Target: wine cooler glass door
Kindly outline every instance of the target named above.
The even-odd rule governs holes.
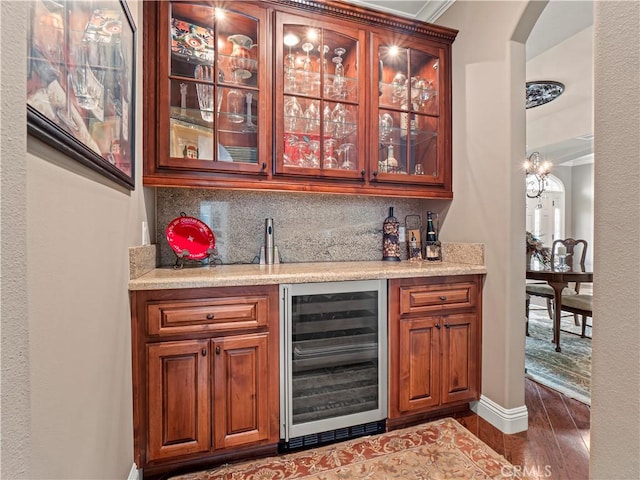
[[[286,439],[379,420],[386,418],[386,284],[382,281],[362,281],[291,285],[283,286],[284,307],[282,348],[284,369],[282,394],[283,418],[286,424],[282,437]]]

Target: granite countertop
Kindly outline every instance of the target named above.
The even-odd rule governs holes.
[[[147,290],[233,286],[340,281],[442,276],[449,275],[484,274],[487,270],[484,265],[451,262],[405,261],[397,262],[375,261],[356,261],[348,262],[288,263],[269,265],[247,264],[211,266],[192,268],[175,269],[170,267],[153,269],[129,282],[129,290]]]

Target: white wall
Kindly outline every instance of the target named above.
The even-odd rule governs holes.
[[[594,317],[592,366],[591,453],[590,477],[594,479],[640,479],[640,341],[640,93],[638,87],[640,70],[640,2],[600,2],[595,4],[595,30],[594,53],[595,75],[595,206]]]
[[[141,185],[141,108],[142,94],[137,96],[137,158],[136,191],[129,192],[26,134],[26,61],[26,14],[29,2],[1,2],[2,137],[2,297],[2,478],[49,479],[126,479],[133,462],[133,445],[130,319],[128,293],[128,247],[140,243],[141,221],[147,218],[146,205],[152,206]],[[140,3],[128,1],[137,25],[141,25]],[[141,86],[141,56],[138,60],[138,90]]]
[[[570,231],[573,238],[585,239],[588,243],[587,256],[585,263],[588,268],[593,268],[593,253],[595,248],[594,239],[594,163],[571,167],[572,177],[571,201],[572,207],[570,221],[571,219],[571,227]]]
[[[460,31],[453,45],[453,180],[454,198],[442,229],[442,236],[451,241],[481,242],[486,245],[485,258],[488,271],[484,291],[483,326],[483,361],[482,394],[506,410],[518,409],[524,407],[524,344],[525,340],[524,295],[524,275],[525,187],[521,165],[525,149],[525,116],[523,86],[525,82],[525,40],[544,4],[539,2],[528,10],[526,2],[482,2],[457,0],[437,22]]]

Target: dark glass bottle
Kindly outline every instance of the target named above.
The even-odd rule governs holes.
[[[399,234],[399,223],[393,212],[394,208],[390,206],[389,215],[385,220],[383,224],[383,261],[400,261]]]
[[[432,212],[428,210],[427,215],[427,221],[425,243],[425,256],[426,260],[431,261],[436,261],[441,260],[441,244],[438,238],[438,233],[434,225],[433,216]]]

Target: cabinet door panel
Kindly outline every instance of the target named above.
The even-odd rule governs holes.
[[[424,319],[401,320],[399,335],[399,410],[405,412],[417,411],[439,404],[440,360],[439,334],[440,320],[432,318]]]
[[[471,314],[445,316],[442,332],[442,356],[443,360],[442,371],[442,391],[443,403],[475,398],[477,391],[477,370],[478,366],[477,349],[477,324],[475,315]]]
[[[149,424],[148,431],[148,459],[153,460],[206,451],[210,449],[210,413],[208,340],[199,341],[183,341],[152,344],[147,347]]]
[[[268,334],[251,334],[217,339],[213,341],[215,354],[214,367],[214,445],[218,449],[265,440],[269,438],[268,363]]]

